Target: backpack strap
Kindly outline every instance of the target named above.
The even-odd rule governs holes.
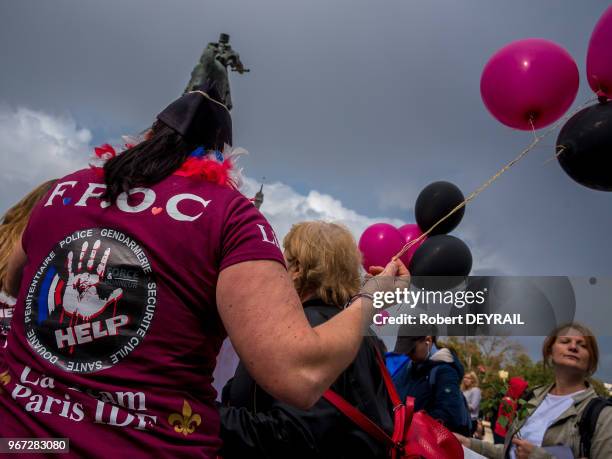
[[[380,427],[343,398],[332,390],[328,389],[323,395],[324,398],[334,406],[354,423],[365,432],[378,441],[390,448],[394,446],[394,443],[391,437],[382,429]]]
[[[392,402],[395,411],[398,406],[402,404],[398,394],[394,383],[388,371],[384,361],[379,351],[375,349],[374,351],[376,356],[377,362],[380,370],[388,393]]]
[[[467,401],[466,397],[461,393],[462,409],[460,416],[461,416],[460,423],[460,428],[457,432],[469,437],[472,427],[472,422],[471,415]],[[435,365],[429,373],[428,378],[429,389],[433,391],[436,383],[438,370],[443,366],[441,365]]]
[[[394,408],[394,432],[393,437],[389,436],[385,431],[342,397],[330,389],[324,392],[323,397],[360,428],[374,438],[383,444],[392,451],[392,457],[397,457],[398,452],[397,449],[402,443],[405,427],[410,425],[414,409],[414,399],[408,398],[407,403],[407,409],[397,409],[404,408],[397,393],[395,386],[379,351],[376,348],[374,351],[381,374]]]
[[[596,397],[588,402],[588,404],[583,413],[579,422],[580,446],[580,451],[583,457],[590,457],[590,453],[592,440],[597,424],[599,416],[602,410],[607,406],[612,406],[612,400],[600,397]]]

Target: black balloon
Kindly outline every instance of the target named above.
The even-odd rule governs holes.
[[[449,182],[439,181],[430,184],[421,191],[416,201],[415,208],[415,213],[416,221],[422,231],[426,231],[464,200],[464,196],[458,187]],[[448,233],[457,227],[463,217],[465,210],[464,206],[439,225],[430,233],[431,235],[444,234]]]
[[[612,191],[612,102],[594,104],[582,110],[569,119],[562,129],[557,140],[557,150],[559,163],[566,173],[577,182],[589,188],[604,191]]]
[[[520,314],[521,321],[525,324],[492,324],[483,323],[476,325],[456,326],[449,329],[448,333],[456,335],[513,336],[546,336],[560,323],[558,318],[563,317],[563,323],[571,313],[570,321],[573,320],[574,309],[570,306],[572,302],[561,299],[562,304],[557,309],[553,302],[560,298],[550,298],[539,286],[543,285],[546,289],[555,285],[560,285],[555,278],[499,277],[480,277],[469,279],[466,291],[483,292],[485,301],[481,304],[475,303],[460,309],[455,308],[451,310],[451,316],[457,316],[471,314]]]
[[[409,267],[415,285],[439,288],[449,288],[460,283],[463,278],[469,274],[472,266],[472,255],[467,245],[457,237],[446,235],[437,235],[429,238],[417,249],[412,258]],[[423,277],[423,282],[417,277]],[[438,281],[431,282],[434,278]]]

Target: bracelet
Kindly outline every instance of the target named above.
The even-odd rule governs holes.
[[[374,299],[374,298],[372,294],[364,292],[360,292],[353,296],[349,299],[345,306],[345,308],[349,306],[355,301],[360,298],[366,298],[372,301],[373,303]]]

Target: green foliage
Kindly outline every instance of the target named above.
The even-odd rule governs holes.
[[[496,414],[503,397],[508,388],[507,383],[498,377],[490,376],[492,377],[486,379],[481,385],[482,396],[481,403],[481,410],[485,418],[491,418]]]
[[[542,362],[532,362],[528,355],[522,354],[513,364],[508,366],[507,371],[514,376],[520,376],[527,381],[532,389],[538,386],[546,385],[554,381],[554,376],[551,368],[544,366]]]
[[[444,345],[454,350],[467,371],[476,371],[480,380],[480,387],[482,392],[481,409],[485,417],[489,418],[496,413],[503,397],[509,388],[507,382],[511,377],[519,376],[526,380],[531,388],[553,382],[552,370],[543,366],[541,362],[533,362],[523,349],[521,345],[505,337],[477,337],[467,338],[449,337]],[[525,414],[529,407],[525,405],[519,408],[519,415]],[[508,374],[507,379],[502,379],[499,374],[500,370],[505,370]]]
[[[480,379],[480,388],[482,392],[481,410],[487,419],[496,414],[503,397],[508,389],[507,380],[518,375],[527,381],[530,389],[554,382],[554,375],[551,368],[543,365],[541,361],[533,362],[520,345],[508,338],[502,337],[473,337],[467,338],[449,337],[441,346],[450,348],[456,353],[466,371],[475,371]],[[590,382],[598,394],[604,397],[610,396],[602,382],[594,378],[589,378]],[[517,414],[521,420],[531,408],[530,404],[520,399]],[[508,373],[507,379],[502,379],[499,373],[501,369]]]
[[[522,420],[527,418],[536,407],[536,405],[527,401],[523,399],[519,399],[518,401],[518,405],[517,416],[519,420]]]
[[[595,378],[589,378],[589,381],[598,395],[605,398],[611,397],[609,392],[601,381]]]

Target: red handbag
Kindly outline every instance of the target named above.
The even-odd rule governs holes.
[[[394,431],[391,437],[375,423],[339,395],[331,390],[327,390],[322,396],[327,400],[359,427],[371,436],[388,447],[390,459],[415,459],[419,458],[428,459],[462,459],[464,455],[462,445],[453,434],[441,424],[422,411],[414,412],[414,397],[407,397],[405,405],[401,403],[394,384],[381,356],[377,351],[377,362],[382,373],[384,382],[394,407]]]

